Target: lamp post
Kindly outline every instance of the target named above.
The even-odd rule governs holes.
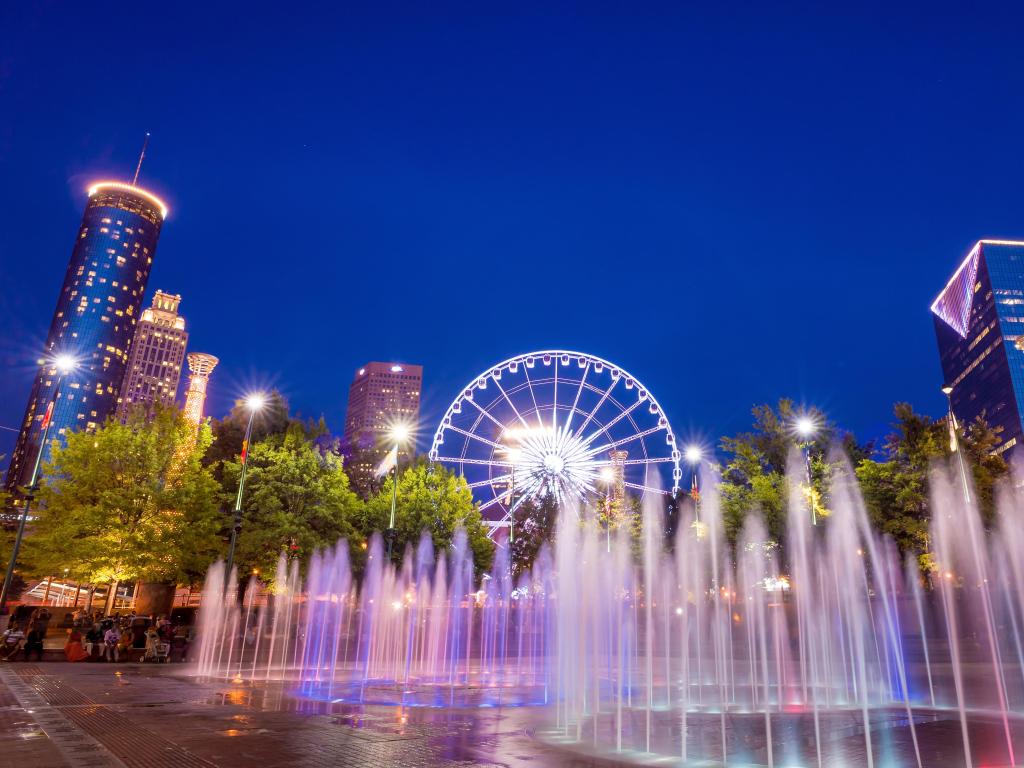
[[[394,471],[391,508],[389,526],[385,533],[388,544],[388,560],[392,558],[393,544],[398,535],[395,526],[397,502],[397,488],[399,476],[398,449],[408,439],[410,432],[409,428],[403,424],[397,424],[391,428],[391,436],[393,441],[394,463]]]
[[[516,448],[508,448],[505,452],[511,463],[510,474],[509,509],[510,526],[509,543],[510,547],[514,542],[514,531],[515,499],[516,485],[515,476],[516,466],[521,454],[520,450]]]
[[[225,590],[230,582],[231,574],[238,535],[241,529],[242,515],[242,504],[245,480],[246,478],[249,447],[255,414],[263,407],[266,401],[264,395],[256,393],[245,399],[245,405],[249,412],[249,417],[242,445],[240,477],[234,512],[234,516],[230,539],[229,549],[226,562],[225,577]]]
[[[951,451],[957,454],[958,464],[965,503],[969,505],[971,501],[971,497],[963,453],[960,449],[958,431],[958,424],[953,409],[951,397],[953,389],[952,385],[946,385],[942,387],[942,392],[946,395],[948,408],[948,412],[947,416],[950,434],[950,445]]]
[[[796,431],[802,440],[801,447],[803,451],[805,463],[805,472],[808,491],[808,501],[812,514],[812,524],[817,526],[817,516],[814,502],[811,466],[810,446],[817,430],[817,425],[814,419],[810,416],[805,415],[798,418],[796,422]]]
[[[509,537],[509,547],[514,543],[514,525],[516,480],[515,475],[516,467],[522,456],[522,450],[519,446],[523,438],[529,434],[529,430],[517,428],[505,428],[501,439],[514,444],[498,450],[510,461],[510,485],[508,506],[510,530]]]
[[[611,490],[612,486],[615,481],[615,472],[611,466],[606,466],[601,469],[600,478],[605,487],[605,497],[604,501],[605,511],[606,545],[606,552],[610,553],[611,504]]]
[[[692,478],[690,495],[694,502],[695,516],[695,521],[699,523],[699,493],[698,474],[700,465],[702,458],[702,449],[697,445],[690,445],[685,449],[684,456],[685,460],[692,468]]]
[[[69,355],[61,355],[52,360],[57,372],[56,384],[50,401],[43,417],[41,438],[33,469],[19,520],[16,536],[7,567],[2,589],[0,589],[0,614],[4,613],[17,559],[22,541],[30,505],[37,491],[42,458],[45,450],[54,411],[64,377],[76,367],[76,360]]]

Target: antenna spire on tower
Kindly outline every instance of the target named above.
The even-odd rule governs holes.
[[[148,144],[150,134],[148,131],[145,135],[144,141],[133,180],[132,185],[135,186],[137,182]]]

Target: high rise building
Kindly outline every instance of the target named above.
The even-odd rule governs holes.
[[[170,404],[175,400],[179,383],[188,338],[184,318],[177,313],[181,295],[173,295],[157,290],[154,296],[152,307],[143,310],[131,346],[127,368],[120,392],[117,416],[124,421],[130,408],[142,404]]]
[[[186,418],[198,425],[202,422],[204,415],[204,408],[209,378],[219,361],[217,357],[209,354],[193,352],[189,354],[187,358],[190,371],[191,372],[183,410]]]
[[[968,424],[980,416],[999,431],[1000,443],[994,452],[1003,453],[1012,449],[1022,441],[1022,415],[1024,411],[1024,242],[983,240],[975,244],[931,306],[945,386],[951,388],[950,399],[954,415],[961,424]]]
[[[349,473],[357,490],[365,494],[368,490],[374,471],[390,448],[389,433],[395,424],[407,425],[413,433],[418,425],[422,382],[422,366],[392,362],[370,362],[357,370],[350,386],[346,415],[344,437],[352,452]],[[399,451],[399,460],[406,458],[414,446],[410,445]]]
[[[8,489],[27,484],[40,445],[41,423],[57,383],[53,359],[58,354],[72,355],[78,367],[64,378],[52,415],[50,437],[61,438],[70,430],[95,428],[115,411],[145,290],[167,208],[156,196],[138,186],[117,182],[100,182],[89,187],[87,203],[44,347],[42,360],[29,399],[5,482]]]

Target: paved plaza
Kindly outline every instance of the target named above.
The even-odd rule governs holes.
[[[327,703],[296,698],[280,683],[253,684],[241,681],[196,679],[187,675],[185,665],[28,663],[0,664],[0,766],[29,766],[33,768],[209,768],[215,765],[248,768],[363,766],[436,766],[526,768],[609,766],[618,762],[611,755],[592,758],[561,746],[548,724],[550,711],[535,707],[485,707],[456,709]],[[921,712],[917,716],[923,766],[950,768],[964,764],[955,712]],[[855,713],[846,713],[827,723],[829,757],[847,766],[867,765]],[[872,715],[876,740],[886,743],[884,765],[917,764],[899,711],[881,711]],[[972,720],[970,727],[977,765],[1006,765],[997,719],[989,717]],[[793,724],[784,742],[809,745],[806,722]],[[675,732],[675,715],[658,716],[659,741]],[[679,764],[676,760],[632,753],[631,757],[646,765]],[[738,764],[766,764],[761,743],[745,759],[737,754]],[[1024,738],[1020,722],[1014,721],[1015,740]],[[787,728],[783,718],[775,724],[780,733]],[[739,732],[730,736],[735,745],[744,738]],[[694,739],[702,728],[694,722]],[[781,764],[803,764],[790,758]]]
[[[449,710],[320,704],[293,699],[278,683],[263,687],[240,683],[199,681],[186,676],[181,666],[42,663],[16,662],[0,667],[0,764],[14,766],[96,768],[195,768],[214,766],[265,768],[305,766],[480,766],[582,766],[595,764],[553,751],[533,738],[532,711],[521,709]]]

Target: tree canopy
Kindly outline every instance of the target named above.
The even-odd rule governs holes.
[[[243,520],[237,546],[236,559],[240,574],[257,570],[268,579],[274,574],[276,562],[282,553],[305,562],[316,549],[330,546],[343,537],[356,547],[365,539],[355,525],[360,521],[362,503],[350,488],[341,457],[329,451],[320,451],[313,436],[300,423],[292,423],[284,435],[270,435],[250,448],[243,500]],[[241,466],[239,458],[223,462],[224,505],[227,510],[234,508]]]
[[[493,544],[487,537],[487,531],[466,481],[440,465],[432,465],[420,461],[401,469],[399,474],[395,523],[397,534],[393,549],[393,560],[399,561],[407,543],[416,546],[423,530],[430,531],[436,549],[444,550],[451,546],[457,527],[465,528],[477,571],[482,572],[490,568],[493,558]],[[389,476],[382,485],[381,489],[366,502],[360,528],[368,536],[374,531],[385,531],[389,524],[392,500],[393,476]]]
[[[895,423],[878,460],[864,458],[856,467],[856,473],[870,519],[876,528],[892,537],[901,551],[922,554],[929,548],[928,529],[930,518],[928,487],[928,472],[934,462],[953,458],[948,423],[915,412],[908,403],[899,403],[894,407]],[[984,519],[990,524],[994,513],[995,484],[1009,471],[1003,457],[990,453],[999,442],[997,433],[980,418],[958,431],[958,440],[971,471],[980,510]]]
[[[56,440],[39,494],[40,502],[23,554],[32,571],[40,574],[68,569],[70,577],[89,583],[134,580],[191,582],[215,557],[219,547],[218,484],[200,460],[211,439],[208,427],[198,429],[173,407],[158,406],[147,411],[131,410],[124,425],[111,417],[94,432],[71,432],[64,447]]]
[[[792,400],[781,399],[775,407],[765,404],[752,409],[754,421],[752,430],[721,440],[721,447],[726,456],[721,472],[720,488],[723,520],[727,537],[734,543],[747,516],[752,510],[759,510],[771,537],[781,542],[785,529],[789,489],[785,474],[790,455],[794,449],[806,444],[809,453],[812,482],[808,497],[820,515],[828,515],[824,500],[827,496],[827,481],[832,469],[826,459],[830,444],[839,433],[817,410],[801,411]],[[809,419],[815,426],[813,434],[804,438],[796,433],[795,425],[800,418]],[[850,435],[840,436],[848,449],[862,451]]]

